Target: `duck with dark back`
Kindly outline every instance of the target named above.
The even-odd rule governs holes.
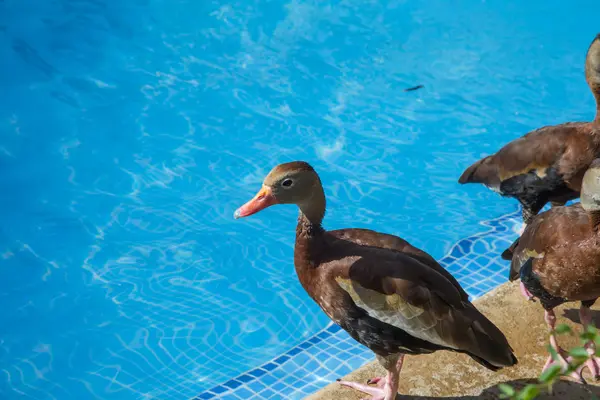
[[[545,318],[551,335],[550,340],[551,346],[557,351],[561,363],[565,366],[567,362],[566,353],[558,346],[556,338],[553,333],[556,322],[556,318],[553,309],[564,302],[581,301],[580,320],[584,327],[592,326],[590,308],[600,296],[600,159],[595,159],[585,174],[582,181],[581,202],[570,206],[555,207],[534,217],[523,233],[503,254],[503,258],[511,260],[510,281],[520,278],[523,292],[528,299],[538,298],[545,311]],[[583,382],[582,369],[587,366],[596,380],[600,379],[600,366],[598,358],[593,357],[572,376]],[[590,354],[594,354],[595,346],[593,342],[588,342],[587,347]],[[554,363],[551,356],[544,365],[544,370]]]
[[[593,160],[600,156],[600,34],[589,45],[585,63],[585,75],[587,83],[596,100],[596,116],[592,122],[571,122],[554,126],[542,127],[508,143],[497,152],[476,162],[465,170],[459,179],[459,184],[480,183],[506,197],[516,198],[522,206],[524,224],[528,224],[547,202],[551,202],[553,206],[563,205],[568,201],[579,197],[583,175]]]
[[[294,256],[295,269],[301,284],[309,295],[333,321],[347,331],[353,338],[373,351],[377,359],[387,372],[387,376],[372,378],[366,385],[353,382],[339,382],[371,395],[373,400],[393,400],[396,395],[404,356],[431,353],[440,350],[454,351],[466,354],[478,363],[493,371],[516,364],[517,360],[503,333],[471,304],[466,293],[452,276],[428,254],[398,237],[364,229],[325,230],[322,224],[326,208],[326,200],[319,176],[309,164],[299,161],[279,165],[269,173],[257,195],[234,213],[236,218],[247,217],[275,204],[296,204],[299,209]]]

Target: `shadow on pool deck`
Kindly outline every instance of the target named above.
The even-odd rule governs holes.
[[[475,301],[475,305],[505,333],[519,360],[518,365],[494,373],[480,366],[465,355],[445,351],[441,351],[430,355],[407,357],[404,368],[400,376],[400,390],[396,400],[453,399],[499,399],[499,392],[496,385],[503,382],[517,387],[535,381],[547,357],[546,348],[548,335],[542,308],[538,302],[527,302],[519,292],[518,282],[505,284]],[[600,397],[600,389],[586,371],[584,375],[590,384],[585,385],[565,380],[555,385],[552,395],[542,394],[536,399],[563,399],[568,400],[591,399],[595,395]],[[363,394],[334,383],[308,397],[309,400],[357,400],[367,397]],[[576,331],[580,330],[578,311],[579,303],[570,303],[557,309],[558,323],[568,323]],[[375,363],[371,363],[347,375],[344,379],[359,382],[363,382],[372,377],[382,375],[384,371]],[[566,349],[577,344],[577,338],[568,336],[560,336],[559,343]],[[594,306],[594,319],[600,323],[600,307]]]

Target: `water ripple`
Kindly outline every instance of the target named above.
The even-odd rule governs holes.
[[[398,234],[440,258],[459,239],[481,230],[479,222],[511,211],[513,204],[479,187],[459,187],[455,179],[466,166],[515,137],[542,125],[592,118],[593,100],[582,77],[582,55],[596,30],[592,4],[568,5],[559,1],[523,3],[495,0],[458,6],[439,1],[330,1],[298,0],[267,2],[128,0],[117,3],[101,0],[38,2],[31,0],[0,2],[0,54],[6,72],[0,78],[5,95],[0,112],[0,211],[0,299],[5,309],[0,326],[0,398],[185,399],[276,356],[321,329],[328,320],[308,298],[295,277],[292,262],[296,210],[291,206],[273,208],[244,221],[233,222],[232,212],[256,192],[264,175],[277,163],[306,158],[320,171],[328,198],[327,228],[366,227]],[[404,88],[424,84],[420,91],[404,92]],[[578,24],[564,24],[567,11]]]

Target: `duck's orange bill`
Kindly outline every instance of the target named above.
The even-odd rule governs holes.
[[[277,203],[276,199],[273,195],[270,188],[263,186],[261,190],[257,194],[255,197],[239,208],[235,211],[234,216],[236,219],[249,216]]]

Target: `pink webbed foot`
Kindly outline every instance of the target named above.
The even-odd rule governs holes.
[[[558,348],[558,364],[562,367],[563,371],[568,368],[568,362],[564,355],[566,352],[562,348]],[[568,375],[573,379],[583,384],[586,384],[586,382],[582,375],[582,369],[586,366],[584,365],[577,370]],[[542,373],[546,371],[550,366],[556,364],[557,362],[550,356],[546,362],[542,370]]]
[[[385,400],[385,393],[384,389],[380,387],[372,386],[367,385],[353,382],[343,381],[338,381],[338,383],[342,385],[359,391],[372,396],[370,399],[363,399],[366,400]],[[368,381],[378,380],[373,383],[378,383],[382,381],[385,386],[385,378],[374,378]]]
[[[398,376],[403,365],[404,355],[400,353],[395,360],[378,356],[377,358],[387,370],[386,377],[376,377],[368,380],[366,383],[377,386],[372,386],[358,383],[338,380],[341,385],[357,390],[372,396],[370,399],[363,399],[366,400],[394,400],[396,397],[398,389]],[[390,361],[394,361],[393,362],[390,366]]]
[[[587,367],[592,375],[593,379],[597,381],[600,380],[600,358],[596,357],[591,357],[581,368],[581,370],[585,369]],[[581,372],[580,370],[580,375],[582,372],[582,370]]]
[[[594,341],[589,341],[585,346],[589,355],[590,355],[590,359],[579,369],[581,369],[580,374],[584,368],[588,368],[592,376],[596,381],[600,380],[600,358],[594,356],[596,350],[596,346]],[[580,321],[586,330],[590,326],[594,326],[591,315],[590,308],[583,304],[580,308]]]
[[[542,369],[542,373],[546,371],[551,365],[558,363],[561,367],[564,372],[568,369],[569,363],[566,357],[566,352],[558,345],[556,337],[554,331],[556,323],[556,317],[553,310],[546,310],[545,315],[545,320],[548,325],[550,333],[550,345],[554,350],[557,354],[558,361],[556,361],[550,356],[546,362],[544,368]],[[582,368],[579,368],[578,370],[571,373],[570,376],[577,381],[584,384],[586,383],[582,375]]]

